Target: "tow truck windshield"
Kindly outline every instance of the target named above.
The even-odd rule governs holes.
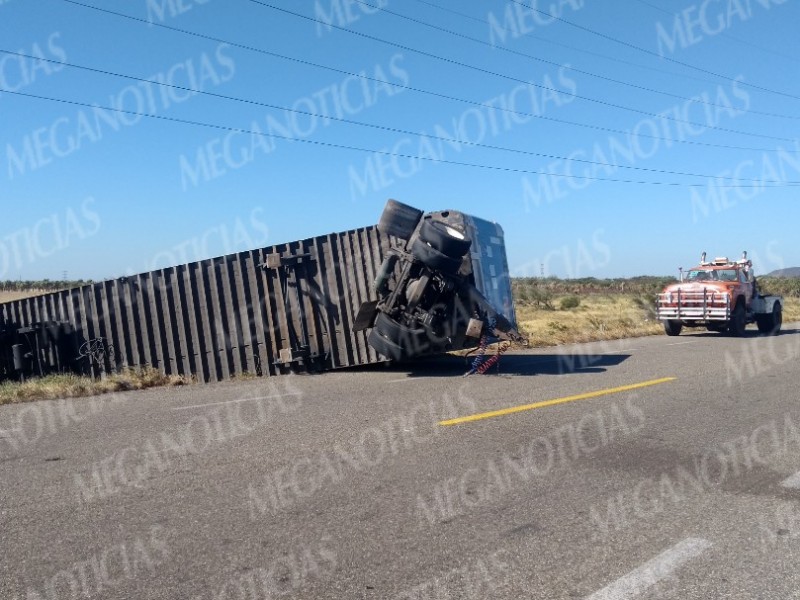
[[[686,277],[686,281],[726,281],[733,282],[737,281],[737,273],[735,269],[708,269],[706,270],[690,270]]]

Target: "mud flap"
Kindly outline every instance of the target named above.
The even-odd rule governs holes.
[[[353,325],[353,331],[358,332],[373,327],[377,313],[378,300],[361,303]]]

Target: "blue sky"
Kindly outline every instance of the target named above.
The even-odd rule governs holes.
[[[696,260],[702,250],[716,256],[750,251],[759,272],[800,265],[798,184],[800,180],[800,89],[796,29],[800,16],[798,3],[763,0],[478,1],[432,0],[139,0],[1,0],[0,45],[0,57],[0,217],[0,279],[106,278],[375,223],[387,197],[427,210],[456,209],[499,222],[504,229],[512,274],[596,277],[670,274]]]

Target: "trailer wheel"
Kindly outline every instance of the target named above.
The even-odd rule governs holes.
[[[746,324],[746,318],[744,305],[743,301],[738,301],[731,315],[728,327],[728,331],[731,335],[739,337],[744,335]]]
[[[777,335],[781,328],[782,324],[782,308],[779,302],[775,302],[773,306],[773,310],[770,314],[757,317],[756,321],[759,332],[770,335]]]
[[[419,237],[441,253],[454,258],[461,258],[468,252],[471,245],[471,240],[462,232],[446,223],[429,219],[425,219],[420,228]]]
[[[447,255],[438,250],[427,243],[421,237],[417,237],[411,245],[411,254],[418,260],[431,269],[440,271],[443,273],[452,275],[458,271],[462,262],[461,258],[455,258]]]
[[[378,224],[378,230],[387,235],[393,236],[406,241],[410,238],[417,226],[424,212],[395,200],[389,199],[386,204]]]
[[[664,327],[666,335],[671,336],[678,336],[681,332],[683,326],[680,320],[666,320],[664,323]]]

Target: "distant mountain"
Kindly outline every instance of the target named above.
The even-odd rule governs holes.
[[[800,277],[800,267],[790,267],[792,268],[779,269],[766,274],[767,277],[783,277],[787,278]]]

